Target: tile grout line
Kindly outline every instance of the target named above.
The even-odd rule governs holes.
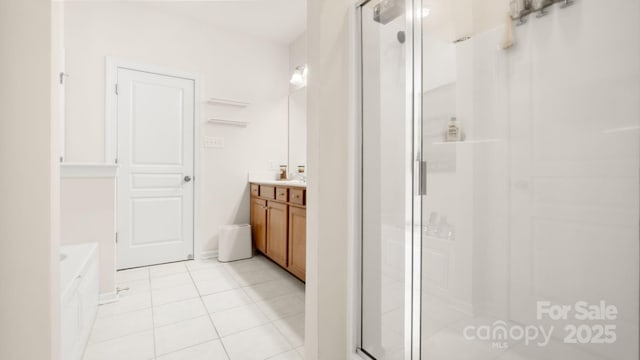
[[[216,340],[216,339],[211,340],[211,339],[199,343],[190,345],[182,348],[180,348],[164,354],[159,355],[164,356],[170,354],[178,352],[210,342]],[[208,311],[207,311],[205,305],[205,311],[207,314],[181,320],[167,324],[162,325],[157,327],[159,328],[172,325],[177,324],[181,322],[196,319],[201,317],[208,316]],[[189,276],[195,289],[198,294],[198,298],[202,301],[197,286],[195,285],[195,281],[191,275],[190,270],[188,266],[186,266],[186,262],[184,262],[184,265],[187,270],[185,271]],[[174,301],[157,306],[159,307],[174,304],[179,302],[195,300],[195,297],[191,299],[186,299]],[[217,330],[214,325],[214,330],[219,337]],[[167,275],[173,275],[172,273]],[[155,330],[155,323],[154,328]]]
[[[158,356],[162,357],[173,354],[189,349],[205,344],[218,340],[219,342],[219,339],[211,339],[191,345],[177,349],[171,351],[166,353],[161,354]]]
[[[264,315],[268,322],[251,328],[236,332],[235,334],[245,331],[251,330],[267,325],[271,325],[275,330],[285,341],[291,348],[265,359],[267,360],[286,353],[291,351],[295,351],[296,347],[290,342],[282,331],[275,324],[275,322],[287,318],[300,315],[297,314],[281,318],[271,319],[269,317],[257,304],[259,302],[267,302],[267,301],[292,294],[293,293],[289,293],[285,294],[266,299],[260,297],[259,301],[253,300],[249,295],[244,289],[253,285],[242,287],[240,288],[249,298],[258,309],[258,311]],[[281,281],[285,279],[280,278],[264,282],[262,284],[274,281]]]
[[[160,354],[160,356],[164,356],[170,354],[178,352],[210,342],[217,339],[210,339],[199,343],[194,344],[174,350],[164,354]],[[201,315],[186,319],[184,319],[167,324],[163,324],[157,328],[174,325],[184,321],[188,321],[209,315],[205,308],[206,315]],[[197,287],[193,278],[190,273],[190,269],[186,265],[186,261],[184,264],[187,270],[185,271],[189,276],[192,282],[192,284],[198,293],[198,297],[201,301]],[[174,301],[157,306],[160,307],[175,304],[175,303],[187,301],[191,301],[196,299],[196,297],[193,298]],[[214,329],[217,335],[217,330],[214,325]],[[155,330],[155,323],[154,328]]]
[[[135,312],[148,310],[152,311],[151,307],[146,307],[139,309],[135,310],[127,311],[120,313],[103,316],[98,316],[97,312],[91,331],[88,342],[83,353],[82,360],[86,354],[86,350],[91,346],[102,344],[107,342],[114,341],[127,337],[136,335],[150,331],[149,329],[136,331],[131,333],[126,334],[93,342],[91,339],[93,335],[95,328],[96,323],[103,319],[107,319],[113,317],[125,315]],[[146,279],[139,279],[135,281],[143,281]],[[105,306],[104,304],[99,306]],[[153,316],[152,321],[153,323]],[[151,294],[148,295],[151,296]]]
[[[147,330],[140,330],[122,335],[117,336],[117,337],[105,339],[97,342],[90,342],[87,344],[87,348],[90,346],[94,345],[103,344],[104,343],[119,340],[128,337],[141,334],[150,331],[150,329],[145,329]]]
[[[153,306],[149,306],[147,307],[131,310],[129,310],[112,314],[104,315],[95,317],[97,322],[100,319],[108,319],[113,317],[126,315],[132,313],[147,310],[149,309]],[[149,293],[149,299],[151,299],[151,295]],[[100,306],[105,306],[103,305],[102,305]]]
[[[228,334],[225,336],[229,336],[270,324],[275,328],[276,332],[282,336],[291,348],[270,357],[271,358],[294,350],[298,356],[297,347],[292,344],[275,324],[275,322],[291,317],[298,316],[304,313],[293,314],[283,317],[276,318],[272,320],[257,304],[260,302],[265,302],[279,297],[293,294],[299,298],[299,295],[295,289],[290,293],[284,294],[266,299],[260,297],[256,300],[253,299],[245,289],[254,286],[275,281],[289,280],[278,276],[278,279],[271,279],[262,283],[248,285],[242,286],[233,276],[228,267],[222,267],[223,272],[239,285],[239,287],[235,289],[231,289],[206,295],[213,295],[235,290],[238,289],[248,298],[249,303],[244,305],[256,305],[258,312],[262,314],[267,321],[266,323],[236,332],[232,334]],[[211,323],[225,352],[226,356],[230,359],[229,354],[219,332],[213,321],[211,314],[205,304],[199,289],[193,276],[192,271],[205,270],[204,268],[194,270],[187,266],[187,262],[183,263],[190,278],[192,284],[195,288],[201,303],[202,304]],[[151,300],[152,322],[153,328],[154,358],[157,357],[155,332],[156,328],[155,321],[155,315],[151,283],[152,281],[150,267],[146,268],[149,285],[149,295]],[[168,354],[180,351],[212,341],[212,339],[204,342],[192,345],[167,353]],[[162,306],[168,305],[179,301],[175,301],[165,304],[160,305]],[[239,306],[223,310],[224,311],[231,310],[241,306]],[[164,274],[160,276],[169,276],[173,274]],[[165,326],[177,323],[174,323],[162,325]],[[305,296],[303,289],[303,296]],[[180,301],[187,301],[188,299]]]
[[[187,271],[192,281],[198,295],[198,297],[207,314],[206,316],[207,316],[214,330],[215,331],[219,341],[227,357],[227,359],[231,359],[224,343],[222,340],[222,336],[221,336],[212,319],[207,307],[202,298],[202,296],[198,287],[195,281],[191,272],[191,270],[187,265]],[[223,270],[226,272],[226,269]]]
[[[296,350],[296,346],[291,343],[291,342],[286,336],[280,329],[279,327],[275,325],[275,322],[281,320],[285,319],[286,318],[282,318],[280,319],[276,319],[272,321],[271,322],[272,325],[276,330],[285,340],[291,347],[292,348],[279,354],[274,355],[275,358],[275,356],[283,354],[292,350]],[[300,315],[301,314],[297,314],[292,316],[286,317],[287,318]],[[303,344],[304,346],[304,341]]]
[[[278,334],[280,334],[285,341],[291,348],[267,358],[268,359],[292,351],[296,351],[296,347],[291,343],[275,324],[275,322],[287,318],[300,315],[301,314],[296,314],[271,320],[268,315],[256,304],[259,302],[263,302],[280,297],[278,296],[272,298],[266,299],[261,298],[255,301],[244,289],[258,284],[252,284],[254,285],[241,286],[237,289],[241,290],[250,301],[250,304],[246,304],[221,311],[221,312],[236,309],[241,306],[256,305],[257,310],[266,318],[268,322],[226,335],[225,337],[241,333],[242,332],[251,330],[268,325],[272,326]],[[208,315],[219,337],[221,344],[230,360],[230,358],[222,340],[222,337],[215,326],[211,317],[211,314],[205,306]],[[281,281],[286,279],[272,279],[263,283],[262,284],[274,281]],[[223,268],[226,273],[230,274],[227,268]],[[292,293],[282,294],[281,296],[289,295]],[[196,289],[200,295],[199,290],[196,285]],[[188,270],[191,276],[191,269]],[[232,291],[233,289],[226,291]],[[202,296],[200,296],[201,300]]]

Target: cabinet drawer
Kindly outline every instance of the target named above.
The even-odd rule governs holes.
[[[250,187],[251,195],[254,196],[259,196],[259,185],[255,184],[251,184]]]
[[[295,189],[293,188],[289,191],[291,192],[290,201],[291,203],[301,205],[305,205],[305,190],[303,189]]]
[[[276,190],[276,200],[285,202],[288,201],[288,190],[287,188],[277,187]]]
[[[260,197],[271,199],[275,199],[275,187],[271,186],[267,186],[261,185],[259,188],[259,193]]]

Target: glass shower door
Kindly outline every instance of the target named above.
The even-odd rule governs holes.
[[[413,114],[412,85],[414,80],[411,17],[413,1],[401,0],[370,0],[359,7],[361,67],[362,170],[361,287],[361,332],[360,347],[363,355],[373,359],[411,359],[412,318],[415,313],[411,295],[412,283],[413,208],[415,197],[413,190]]]
[[[632,0],[581,1],[567,7],[557,4],[548,8],[544,16],[530,15],[525,23],[513,29],[515,46],[504,47],[508,33],[503,14],[509,10],[506,6],[492,8],[484,2],[469,2],[462,10],[449,0],[422,0],[427,16],[423,18],[423,122],[422,145],[427,167],[427,192],[423,199],[422,260],[422,359],[446,360],[463,359],[537,360],[542,359],[585,360],[638,360],[639,250],[640,70],[640,3]]]

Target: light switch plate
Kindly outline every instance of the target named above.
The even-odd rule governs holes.
[[[213,137],[205,136],[204,139],[204,147],[207,148],[223,148],[225,147],[225,143],[224,138],[218,137]]]

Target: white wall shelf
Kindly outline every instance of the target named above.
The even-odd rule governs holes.
[[[250,103],[243,101],[219,98],[213,98],[213,97],[205,100],[204,102],[210,105],[218,105],[229,106],[233,107],[244,108],[249,107]]]
[[[218,125],[228,126],[239,127],[243,127],[243,128],[248,126],[249,122],[245,121],[232,120],[222,119],[209,119],[208,122],[209,124]]]

